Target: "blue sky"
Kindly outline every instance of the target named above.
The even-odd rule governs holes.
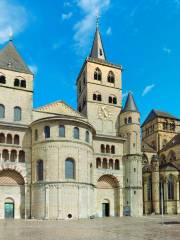
[[[107,57],[110,62],[123,65],[123,102],[128,91],[132,91],[141,114],[143,120],[152,108],[170,112],[180,118],[180,106],[179,108],[180,97],[180,0],[73,0],[69,1],[55,0],[0,0],[0,46],[3,46],[7,41],[10,34],[13,34],[13,39],[14,43],[27,63],[35,73],[34,92],[34,108],[56,100],[63,100],[75,108],[76,108],[76,90],[75,81],[84,60],[89,55],[95,29],[95,17],[98,10],[100,15],[100,28]]]

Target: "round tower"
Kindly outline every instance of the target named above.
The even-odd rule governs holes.
[[[123,159],[124,171],[124,190],[125,194],[124,201],[124,209],[128,210],[130,216],[141,216],[143,213],[142,190],[142,158],[141,151],[140,128],[140,114],[134,100],[133,95],[129,93],[124,107],[120,115],[120,123],[119,134],[126,139],[124,147],[124,155]]]

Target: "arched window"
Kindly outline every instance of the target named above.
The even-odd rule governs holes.
[[[36,175],[37,177],[37,181],[43,181],[44,177],[44,171],[43,160],[39,160],[38,159],[36,168],[37,170],[36,169],[37,173]]]
[[[0,104],[0,118],[5,118],[5,109],[4,105]]]
[[[117,104],[117,98],[115,97],[113,97],[113,104]]]
[[[16,150],[12,150],[10,156],[10,160],[11,162],[15,162],[17,159],[17,151]]]
[[[96,160],[96,168],[101,168],[101,160],[102,159],[98,158]]]
[[[74,139],[79,139],[79,128],[78,127],[74,127],[73,134]]]
[[[111,96],[109,96],[109,103],[113,103],[113,97]]]
[[[15,78],[14,81],[14,86],[19,87],[20,85],[20,80],[17,78]]]
[[[90,140],[89,131],[86,131],[85,141],[89,143]]]
[[[7,134],[6,144],[7,143],[8,144],[12,144],[12,135],[11,134]]]
[[[119,170],[119,160],[117,158],[115,161],[115,170]]]
[[[147,179],[147,200],[150,201],[152,200],[152,179],[150,175]]]
[[[132,122],[132,117],[128,117],[128,124],[131,124]]]
[[[127,124],[127,118],[125,118],[124,121],[125,124]]]
[[[115,154],[115,146],[113,144],[111,147],[111,154]]]
[[[20,150],[19,153],[19,162],[20,162],[24,163],[25,161],[25,152],[22,150]]]
[[[2,158],[4,161],[8,161],[9,159],[9,153],[7,149],[4,149],[2,152]]]
[[[37,141],[38,139],[38,129],[35,129],[34,136],[34,140]]]
[[[21,121],[21,108],[16,106],[15,108],[14,106],[14,121]]]
[[[106,145],[106,153],[110,153],[110,146],[108,145]]]
[[[110,159],[109,162],[109,168],[112,169],[113,169],[113,159]]]
[[[168,179],[168,199],[170,200],[174,200],[174,180],[172,175],[170,175]]]
[[[107,79],[109,83],[114,83],[115,81],[115,77],[113,72],[111,70],[108,74],[108,78]]]
[[[25,80],[21,80],[21,86],[22,88],[26,88],[26,81]]]
[[[66,158],[65,165],[65,178],[68,179],[75,179],[75,163],[73,159],[69,158],[67,160]]]
[[[14,138],[14,144],[19,145],[19,135],[15,135]]]
[[[107,159],[105,157],[103,160],[102,167],[105,169],[107,169]]]
[[[45,126],[44,128],[44,132],[45,138],[50,138],[50,127],[49,126]]]
[[[64,125],[60,125],[59,128],[59,137],[65,137],[65,126]]]
[[[0,133],[0,143],[5,143],[5,137],[4,133]]]
[[[0,84],[5,84],[6,82],[6,77],[4,75],[0,75]]]
[[[94,79],[100,81],[101,81],[101,72],[99,68],[96,68],[95,72],[94,73]]]
[[[104,144],[101,144],[101,153],[105,153],[105,148]]]
[[[96,101],[102,101],[102,98],[100,93],[96,92],[93,94],[93,100]]]

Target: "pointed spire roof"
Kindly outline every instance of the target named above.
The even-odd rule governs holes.
[[[131,92],[129,92],[128,95],[125,105],[122,111],[123,112],[139,112],[135,102],[133,96]]]
[[[24,73],[32,74],[32,73],[29,69],[27,65],[26,65],[24,61],[16,49],[11,39],[6,46],[0,50],[0,68],[7,69],[7,70],[11,70]]]
[[[90,55],[90,57],[94,58],[103,59],[101,60],[106,60],[106,56],[103,46],[101,35],[99,29],[98,24],[96,25],[96,29],[95,33],[92,47]]]

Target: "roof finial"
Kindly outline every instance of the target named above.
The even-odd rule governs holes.
[[[9,30],[8,36],[9,34],[9,41],[12,41],[13,37],[13,32],[11,28],[9,28],[9,29],[8,32]]]
[[[99,10],[97,8],[96,13],[96,26],[98,29],[99,25],[99,21],[100,15],[99,14]]]

